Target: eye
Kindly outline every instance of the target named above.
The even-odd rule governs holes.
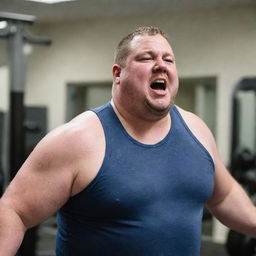
[[[150,56],[142,56],[144,57],[140,57],[139,60],[142,61],[146,61],[154,59]]]
[[[172,58],[165,58],[164,61],[170,63],[174,63],[174,59]]]
[[[153,58],[152,54],[148,53],[141,53],[143,54],[138,54],[138,56],[136,58],[137,61],[142,62],[146,62],[152,60]]]

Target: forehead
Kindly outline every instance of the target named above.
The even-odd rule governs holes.
[[[158,34],[153,36],[143,35],[135,36],[131,42],[130,47],[130,51],[131,55],[133,52],[134,54],[143,52],[154,51],[162,52],[171,54],[172,55],[173,55],[173,51],[168,41],[162,36]]]

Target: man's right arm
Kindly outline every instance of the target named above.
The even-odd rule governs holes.
[[[1,201],[0,208],[0,244],[1,248],[0,249],[1,255],[6,256],[10,256],[15,255],[23,239],[26,228],[23,223],[18,214],[12,209],[11,209],[3,203]]]
[[[0,256],[14,256],[22,241],[25,231],[29,228],[37,225],[55,213],[68,199],[71,195],[72,186],[76,176],[76,172],[80,167],[75,164],[80,162],[76,158],[79,150],[77,140],[77,132],[70,131],[70,125],[64,125],[47,135],[36,147],[25,162],[13,180],[0,200]]]

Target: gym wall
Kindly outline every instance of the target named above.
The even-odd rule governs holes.
[[[68,83],[75,83],[84,82],[88,83],[107,82],[112,83],[111,68],[113,61],[113,51],[119,39],[137,26],[146,25],[158,25],[170,34],[170,40],[173,46],[176,56],[179,73],[181,78],[210,76],[217,78],[217,122],[216,137],[224,162],[228,163],[229,157],[230,117],[231,103],[230,99],[233,88],[240,78],[255,75],[256,57],[256,42],[255,23],[256,9],[249,7],[207,10],[200,10],[192,12],[170,13],[163,15],[155,15],[125,18],[115,18],[103,20],[67,23],[45,24],[33,26],[34,33],[46,36],[53,40],[53,45],[49,47],[34,46],[34,52],[30,55],[28,63],[26,105],[44,105],[49,107],[49,128],[52,129],[65,121],[66,105],[66,87]]]

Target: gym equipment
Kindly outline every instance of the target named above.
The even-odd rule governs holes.
[[[30,106],[25,108],[25,124],[24,122],[25,130],[25,153],[26,157],[31,153],[34,148],[42,138],[46,135],[47,131],[47,108],[42,106]]]
[[[25,107],[25,120],[24,124],[25,132],[25,157],[27,157],[31,152],[40,140],[46,135],[47,129],[47,109],[44,107],[33,106]],[[27,232],[26,232],[20,252],[21,255],[35,255],[36,248],[38,239],[38,233],[37,235],[38,226],[32,228]]]
[[[0,12],[0,21],[6,21],[6,27],[0,30],[0,38],[4,38],[8,40],[8,45],[10,64],[10,125],[9,123],[10,130],[9,149],[10,147],[9,157],[10,179],[14,177],[21,166],[25,159],[25,140],[24,117],[25,114],[24,105],[25,77],[25,57],[23,51],[24,43],[51,45],[51,40],[32,35],[25,28],[26,25],[32,25],[36,19],[34,16],[7,12]],[[36,228],[26,233],[23,243],[18,253],[19,256],[27,255],[34,256],[35,254]]]
[[[231,173],[241,185],[242,185],[249,195],[254,203],[256,204],[256,78],[247,78],[241,80],[236,87],[233,94],[233,111],[232,116],[233,120],[232,135],[231,161],[231,165],[230,167]],[[226,245],[227,252],[231,256],[251,256],[256,255],[256,239],[244,235],[232,230],[230,230],[228,234]]]
[[[51,40],[32,35],[25,29],[25,25],[30,25],[34,23],[36,18],[33,16],[28,15],[4,12],[0,12],[0,21],[6,21],[7,25],[4,29],[0,29],[0,38],[4,38],[8,39],[8,44],[10,63],[10,112],[10,174],[11,180],[15,175],[24,161],[24,129],[23,125],[24,119],[24,100],[25,78],[25,57],[23,51],[23,47],[25,43],[36,44],[42,44],[47,45],[51,44]]]

